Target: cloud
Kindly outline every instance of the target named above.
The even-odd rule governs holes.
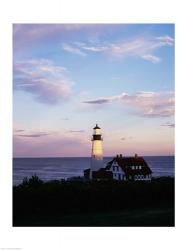
[[[174,40],[173,38],[166,35],[165,36],[157,37],[157,41],[158,40],[165,45],[166,44],[172,46],[173,46]]]
[[[122,141],[127,140],[132,140],[134,138],[131,136],[127,136],[129,137],[122,137],[121,139]]]
[[[61,120],[68,121],[70,119],[66,117],[65,118],[61,118]]]
[[[108,48],[107,46],[100,46],[96,47],[92,46],[88,47],[90,46],[82,46],[82,49],[94,52],[103,52],[109,49]]]
[[[21,134],[20,136],[15,134],[13,138],[13,147],[14,157],[48,157],[53,156],[51,157],[74,156],[82,156],[90,154],[90,150],[88,146],[90,142],[87,135],[78,133],[74,134],[56,131],[52,132],[46,131],[41,132],[33,131],[29,133]]]
[[[123,96],[128,96],[128,95],[127,93],[123,93],[120,95],[113,96],[107,97],[103,97],[96,99],[82,102],[88,104],[102,104],[111,102],[115,101],[120,100],[123,98],[125,97]]]
[[[34,138],[46,136],[51,135],[49,133],[39,132],[41,133],[29,134],[19,134],[16,136],[23,137],[29,137]]]
[[[14,89],[31,93],[34,95],[36,100],[40,102],[53,105],[57,104],[62,101],[67,99],[70,95],[72,82],[64,76],[67,71],[65,67],[55,65],[52,60],[41,59],[37,59],[39,60],[35,60],[19,61],[14,63]]]
[[[162,60],[161,59],[155,56],[151,55],[142,55],[142,58],[153,63],[158,63]]]
[[[84,103],[91,104],[99,104],[108,103],[110,100],[110,98],[99,98],[99,99],[87,101],[82,102]]]
[[[14,132],[17,133],[24,132],[26,130],[22,129],[14,129]]]
[[[29,49],[36,45],[40,44],[45,44],[55,42],[58,44],[62,44],[63,42],[62,48],[67,52],[75,54],[81,56],[85,56],[89,53],[99,53],[106,54],[114,58],[123,58],[131,56],[155,63],[159,63],[162,59],[155,55],[155,53],[160,48],[174,45],[174,39],[166,34],[166,35],[157,37],[147,36],[139,36],[134,38],[124,39],[118,41],[110,42],[106,39],[101,42],[101,38],[107,37],[108,32],[115,32],[119,28],[123,27],[123,29],[129,25],[125,25],[97,24],[14,24],[13,29],[13,36],[14,52],[20,49],[23,51],[25,49]],[[74,36],[76,40],[78,35],[81,39],[70,44],[67,43],[68,40],[74,38]]]
[[[83,56],[83,57],[87,55],[86,53],[81,51],[80,49],[76,48],[73,47],[67,44],[63,44],[62,48],[63,48],[64,51],[74,54],[78,55]]]
[[[173,115],[174,113],[174,93],[172,92],[148,92],[143,91],[132,94],[124,93],[123,93],[119,95],[104,98],[100,98],[93,100],[86,101],[83,103],[95,105],[100,105],[112,102],[118,102],[123,106],[121,107],[127,108],[133,111],[134,114],[141,116],[153,118],[154,117],[168,117]]]
[[[84,130],[71,130],[68,132],[73,133],[82,133],[86,131]]]
[[[159,37],[147,38],[141,37],[128,41],[124,41],[113,44],[109,46],[110,50],[109,49],[108,53],[115,57],[123,57],[132,56],[143,59],[149,61],[153,63],[159,63],[161,59],[153,54],[160,48],[167,46],[173,46],[173,39],[167,36],[168,37]]]
[[[32,46],[36,43],[42,42],[49,42],[53,40],[58,40],[63,37],[68,35],[73,33],[71,32],[75,32],[85,28],[88,25],[84,24],[14,24],[13,29],[13,35],[14,49],[18,50],[21,49],[28,48]]]
[[[175,124],[173,123],[168,122],[164,124],[159,125],[162,126],[172,128],[176,127],[175,126]]]
[[[56,43],[57,45],[62,43],[62,41],[66,43],[70,39],[72,40],[73,38],[78,36],[84,39],[84,38],[88,39],[97,40],[98,35],[99,36],[108,30],[110,30],[111,33],[112,25],[106,24],[81,24],[76,24],[13,24],[13,39],[14,53],[17,52],[29,49],[29,50],[34,47],[39,45],[44,44]],[[114,25],[113,30],[116,31],[116,25]],[[82,41],[77,41],[77,43],[81,43],[83,45]],[[127,25],[123,25],[123,27],[125,26]]]
[[[162,59],[157,56],[153,54],[160,48],[168,46],[173,46],[174,44],[174,39],[166,35],[167,36],[159,37],[138,37],[138,38],[121,41],[118,41],[111,43],[106,42],[100,43],[97,42],[94,46],[93,44],[78,43],[74,44],[78,47],[73,48],[72,46],[71,49],[76,51],[78,48],[78,53],[84,53],[84,51],[95,53],[103,53],[115,58],[123,58],[131,56],[131,57],[140,58],[153,63],[159,63]]]

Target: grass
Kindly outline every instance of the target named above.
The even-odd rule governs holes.
[[[59,215],[34,217],[26,218],[27,219],[22,218],[22,220],[14,221],[14,226],[44,226],[51,227],[67,226],[72,227],[70,226],[77,227],[75,226],[82,227],[84,226],[89,227],[93,227],[97,226],[106,227],[110,226],[111,227],[119,227],[123,226],[134,227],[132,226],[139,227],[160,227],[164,226],[170,227],[174,226],[174,210],[170,208],[151,208],[153,209],[134,210],[113,212],[107,213],[78,214],[74,214],[63,216]]]

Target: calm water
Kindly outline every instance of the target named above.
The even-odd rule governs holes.
[[[13,158],[13,184],[16,185],[22,182],[23,178],[31,176],[35,174],[39,176],[43,180],[47,181],[48,180],[67,178],[75,176],[83,176],[83,170],[90,167],[90,157],[68,157],[66,158]],[[166,176],[174,176],[174,156],[150,156],[148,157],[144,157],[153,172],[153,177]],[[104,163],[106,163],[112,159],[112,157],[104,157]]]

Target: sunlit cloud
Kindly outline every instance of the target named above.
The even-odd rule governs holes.
[[[141,91],[143,92],[138,92],[134,94],[123,93],[120,95],[103,98],[99,98],[94,100],[85,101],[84,103],[89,104],[99,105],[116,101],[120,103],[124,108],[130,108],[133,112],[133,114],[137,114],[137,115],[151,118],[156,117],[168,117],[173,115],[174,113],[174,93],[172,92],[149,92]]]
[[[62,47],[63,50],[70,53],[78,55],[83,56],[83,57],[87,55],[87,54],[80,50],[81,49],[75,48],[67,44],[63,44]]]
[[[28,92],[33,94],[36,100],[43,103],[54,105],[64,100],[67,100],[70,95],[72,83],[65,75],[67,71],[65,67],[55,65],[51,60],[38,59],[36,60],[18,61],[14,63],[14,89],[16,90]]]
[[[85,51],[93,53],[103,53],[116,58],[123,58],[127,57],[132,56],[136,58],[140,58],[153,63],[158,63],[162,60],[160,58],[154,54],[158,49],[164,47],[169,46],[173,46],[174,44],[174,40],[173,38],[166,35],[167,36],[159,37],[139,37],[135,39],[126,40],[117,42],[109,43],[106,41],[98,44],[92,45],[94,44],[76,43],[77,47],[70,47],[72,51],[78,52],[79,53],[76,53],[81,55]]]
[[[153,55],[148,54],[146,55],[142,55],[142,58],[153,63],[158,63],[162,60],[161,59]]]
[[[13,33],[14,53],[18,49],[24,49],[39,43],[49,43],[54,40],[58,43],[62,45],[62,49],[68,53],[69,53],[84,57],[89,53],[100,53],[108,55],[114,58],[123,58],[131,56],[155,63],[159,63],[163,59],[156,55],[157,50],[163,47],[170,47],[174,45],[174,39],[167,34],[162,36],[155,37],[149,36],[141,36],[130,38],[122,38],[118,42],[118,40],[111,42],[107,37],[103,38],[102,34],[104,34],[108,30],[115,30],[117,26],[113,25],[99,24],[101,25],[93,24],[27,24],[14,24]],[[87,39],[81,37],[78,41],[70,42],[66,40],[68,36],[76,33],[77,32],[82,32],[81,34],[87,34]],[[123,25],[123,27],[128,27],[128,25]]]

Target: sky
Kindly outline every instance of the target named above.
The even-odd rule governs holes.
[[[152,155],[174,155],[174,28],[174,24],[13,24],[13,102],[14,118],[13,145],[14,157],[64,157],[91,156],[91,138],[96,122],[101,127],[103,138],[103,150],[105,156],[113,156],[117,154],[130,155],[138,154],[143,156]]]

